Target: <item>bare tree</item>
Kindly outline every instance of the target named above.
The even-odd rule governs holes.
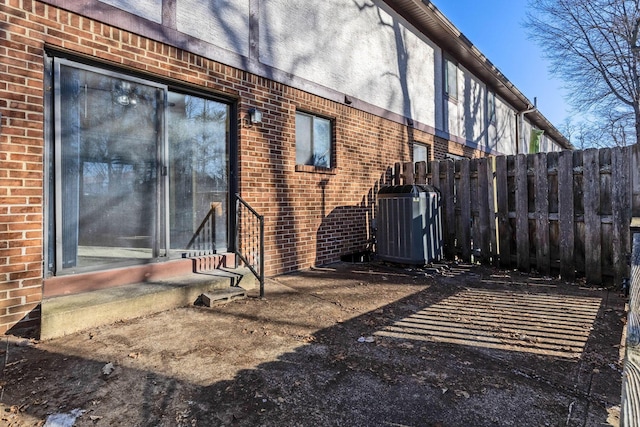
[[[578,122],[571,117],[567,117],[559,127],[559,129],[571,142],[576,149],[583,150],[589,148],[603,148],[612,146],[625,146],[634,142],[629,142],[629,133],[634,134],[632,129],[630,133],[628,130],[633,128],[632,124],[626,123],[618,119],[614,119],[605,112],[602,116],[602,120],[596,122],[589,120],[589,116],[581,118]]]
[[[610,145],[623,145],[640,141],[640,76],[639,71],[640,48],[638,41],[640,22],[640,0],[529,0],[529,10],[525,23],[531,35],[539,44],[552,65],[552,72],[564,80],[569,90],[570,101],[577,111],[591,113],[592,117],[597,117],[595,125],[612,141]]]

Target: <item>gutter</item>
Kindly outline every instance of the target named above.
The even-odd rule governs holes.
[[[520,148],[521,146],[524,153],[525,144],[524,125],[524,115],[533,112],[537,111],[537,98],[534,97],[534,105],[529,107],[529,108],[516,113],[516,155],[520,153]]]

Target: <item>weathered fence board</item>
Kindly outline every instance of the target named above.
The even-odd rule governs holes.
[[[576,269],[581,272],[585,272],[585,235],[584,212],[584,190],[583,185],[584,181],[583,170],[583,152],[572,152],[573,156],[574,184],[574,219],[575,223],[574,226],[575,232],[574,239],[574,259],[576,263]]]
[[[575,275],[574,248],[575,242],[574,235],[575,231],[574,222],[574,205],[573,188],[574,184],[573,161],[573,153],[569,151],[564,151],[559,153],[558,164],[558,205],[559,227],[559,239],[560,273],[562,277],[568,280],[575,280]]]
[[[402,175],[405,184],[414,184],[415,182],[415,168],[413,163],[411,162],[406,162],[402,164]]]
[[[612,181],[611,197],[612,231],[611,235],[612,261],[614,283],[621,283],[624,277],[628,277],[628,269],[626,261],[626,257],[630,249],[630,233],[629,228],[625,225],[630,223],[630,201],[628,195],[628,190],[630,187],[630,165],[625,163],[624,159],[630,157],[630,149],[626,148],[621,150],[614,150],[611,154],[611,183]]]
[[[584,275],[589,283],[602,283],[605,277],[619,283],[630,274],[627,261],[630,250],[629,224],[632,214],[640,214],[640,148],[633,147],[511,156],[478,159],[446,160],[414,164],[396,164],[394,170],[398,178],[404,178],[401,183],[429,183],[440,190],[442,195],[444,252],[447,259],[458,257],[465,261],[476,261],[529,271],[532,267],[544,274],[559,274],[570,281]]]
[[[599,151],[599,176],[600,194],[599,192],[600,202],[599,213],[601,226],[600,239],[600,245],[601,251],[600,255],[601,263],[601,275],[613,276],[614,270],[612,266],[613,252],[613,234],[612,211],[612,198],[613,190],[612,186],[611,153],[611,149],[603,149]]]
[[[491,262],[491,218],[493,215],[493,206],[489,206],[489,190],[490,182],[487,175],[489,168],[488,159],[478,159],[478,192],[477,196],[478,202],[478,225],[479,241],[478,248],[480,251],[479,257],[482,262],[487,263]]]
[[[547,155],[547,174],[548,200],[549,254],[550,269],[559,269],[560,249],[559,211],[558,190],[558,152],[554,152]]]
[[[399,162],[394,165],[393,178],[393,185],[401,185],[403,180],[402,179],[402,170],[403,172],[402,166]]]
[[[441,188],[443,201],[444,216],[443,214],[444,221],[443,225],[444,229],[444,248],[445,256],[449,259],[453,259],[456,255],[456,229],[455,225],[456,221],[454,184],[455,184],[455,164],[451,161],[446,161],[440,164],[442,165],[444,172],[444,180]]]
[[[487,219],[489,222],[489,226],[487,230],[489,243],[486,262],[490,261],[497,266],[499,262],[497,243],[497,226],[495,210],[496,210],[495,181],[494,158],[488,158],[487,163],[486,174],[484,175],[487,185],[486,192],[487,190]]]
[[[415,180],[416,184],[427,184],[427,166],[426,162],[422,161],[415,164]]]
[[[430,184],[434,186],[436,188],[440,189],[441,185],[440,176],[440,163],[438,162],[433,162],[429,165],[431,166],[430,175]]]
[[[459,210],[459,228],[456,235],[458,244],[460,248],[461,257],[463,261],[467,262],[471,261],[471,197],[471,187],[470,162],[467,158],[456,162],[460,169],[459,172],[456,199],[456,204]]]
[[[584,219],[585,241],[585,262],[586,276],[591,283],[599,283],[602,279],[602,273],[601,256],[602,252],[601,245],[600,197],[599,160],[599,154],[598,150],[592,149],[584,151],[584,160],[583,164],[584,172]]]
[[[509,217],[509,204],[508,200],[509,196],[507,166],[507,157],[501,156],[495,159],[496,169],[495,181],[496,191],[497,217],[498,227],[497,225],[498,241],[499,265],[506,268],[511,267],[511,250],[512,232]]]
[[[529,271],[530,267],[529,241],[528,200],[527,157],[523,153],[516,157],[515,171],[516,177],[516,192],[515,196],[516,216],[516,236],[517,258],[517,267],[522,270]]]
[[[621,413],[620,427],[635,427],[640,426],[640,229],[636,229],[632,237],[631,274],[629,293],[627,328],[623,377],[622,386]],[[640,227],[640,221],[638,221],[637,227]]]
[[[632,217],[640,217],[640,144],[636,144],[631,147],[631,169],[632,177],[631,175],[632,188],[631,192],[632,202]]]
[[[549,222],[549,200],[547,157],[545,153],[539,153],[534,156],[535,178],[535,235],[536,257],[536,265],[539,272],[547,275],[550,273]]]

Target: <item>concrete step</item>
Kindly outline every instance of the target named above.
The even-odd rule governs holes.
[[[194,304],[200,296],[207,293],[214,294],[215,290],[225,291],[232,287],[242,286],[243,290],[255,288],[257,281],[248,269],[239,268],[237,269],[221,269],[208,272],[184,274],[179,276],[95,290],[87,292],[44,298],[41,307],[41,326],[40,339],[50,339],[118,321],[140,317],[178,307]]]

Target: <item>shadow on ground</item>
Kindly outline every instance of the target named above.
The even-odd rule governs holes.
[[[37,344],[7,337],[2,383],[2,421],[11,426],[42,425],[48,414],[83,410],[74,425],[181,426],[557,426],[617,425],[621,373],[620,352],[624,299],[615,292],[475,266],[449,266],[436,269],[397,268],[375,263],[343,264],[282,276],[268,282],[266,300],[252,298],[209,309],[194,307],[174,310]],[[108,362],[116,369],[106,376],[101,372]]]

